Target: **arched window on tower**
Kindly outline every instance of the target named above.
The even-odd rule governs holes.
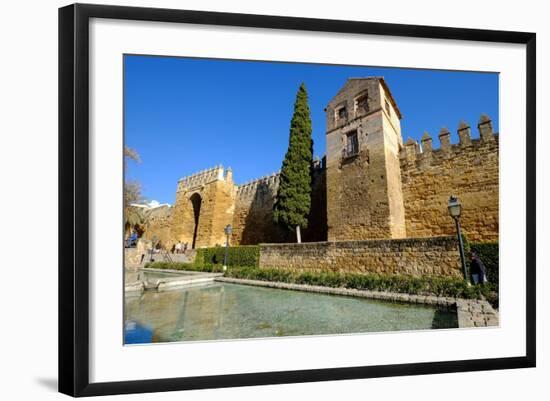
[[[367,92],[364,92],[360,94],[355,98],[354,106],[355,104],[355,115],[357,116],[365,114],[369,112],[369,109],[368,96]]]
[[[347,120],[348,115],[347,110],[345,105],[341,105],[335,109],[335,120],[336,124],[344,122],[348,121]]]

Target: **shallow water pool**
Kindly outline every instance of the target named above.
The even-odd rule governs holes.
[[[215,283],[210,285],[188,288],[166,292],[147,291],[135,296],[127,295],[125,299],[125,343],[163,342],[310,335],[355,333],[448,328],[458,328],[456,311],[415,304],[396,303],[352,297],[338,296],[226,283]]]

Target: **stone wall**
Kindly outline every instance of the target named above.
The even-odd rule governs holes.
[[[172,207],[165,206],[152,210],[147,223],[144,227],[143,239],[151,240],[155,235],[162,247],[168,250],[178,241],[185,243],[191,248],[196,224],[198,223],[195,244],[196,248],[225,244],[224,226],[232,223],[233,233],[231,239],[231,245],[247,245],[265,242],[295,242],[295,234],[282,229],[273,222],[273,207],[275,202],[279,180],[277,173],[237,186],[232,181],[231,173],[226,173],[221,180],[219,171],[213,168],[180,180],[176,196],[176,204]],[[326,213],[326,170],[319,160],[313,169],[312,194],[312,204],[308,228],[302,230],[303,241],[321,241],[327,239]],[[200,207],[198,221],[195,219],[193,199],[200,199]]]
[[[450,144],[450,132],[444,128],[439,134],[441,145],[441,149],[432,149],[432,138],[426,133],[422,140],[422,147],[410,140],[406,143],[401,155],[401,171],[405,210],[407,237],[423,237],[445,235],[453,235],[455,231],[454,221],[449,216],[447,206],[450,195],[456,195],[463,206],[461,218],[462,229],[469,239],[475,241],[491,241],[498,240],[499,226],[499,150],[498,135],[493,134],[490,120],[484,115],[479,123],[480,139],[471,139],[469,126],[462,122],[459,128],[460,144]]]
[[[174,242],[172,235],[172,216],[173,208],[168,206],[163,206],[156,208],[149,211],[149,216],[143,232],[142,238],[148,241],[152,241],[154,235],[159,242],[159,245],[167,249],[171,248]]]
[[[273,207],[275,202],[279,181],[279,174],[273,174],[268,176],[246,183],[237,187],[237,191],[232,226],[233,226],[232,245],[244,245],[257,244],[261,242],[279,242],[284,241],[285,233],[273,223]]]
[[[349,241],[335,241],[297,244],[260,244],[260,267],[267,268],[292,269],[297,271],[328,272],[342,272],[396,274],[416,276],[433,275],[453,277],[462,277],[462,273],[457,241],[455,237],[434,237],[430,238],[418,238],[383,240]]]
[[[233,219],[233,225],[232,245],[248,245],[261,243],[284,242],[292,242],[296,240],[294,232],[289,232],[276,225],[273,221],[273,210],[279,183],[279,174],[273,174],[238,186]],[[327,240],[326,211],[326,170],[319,160],[314,167],[312,181],[312,202],[308,224],[308,228],[302,229],[302,240],[306,242]]]

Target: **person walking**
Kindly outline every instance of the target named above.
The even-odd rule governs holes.
[[[482,283],[483,284],[487,282],[486,269],[482,261],[475,252],[471,252],[471,256],[470,271],[472,279],[473,284],[478,284]]]

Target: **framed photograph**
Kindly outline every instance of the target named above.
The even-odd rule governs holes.
[[[535,367],[535,100],[536,82],[534,33],[162,9],[76,4],[59,9],[59,391],[74,396],[86,396]]]

